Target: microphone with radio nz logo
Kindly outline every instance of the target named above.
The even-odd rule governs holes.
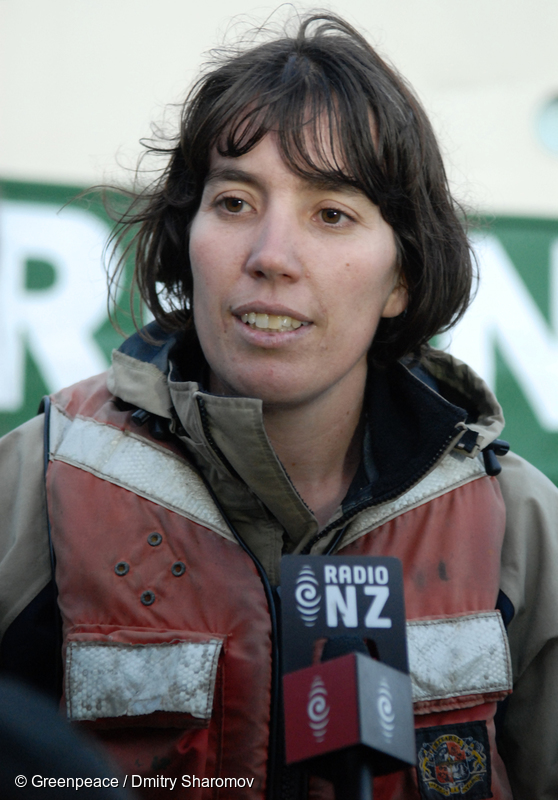
[[[337,800],[372,800],[372,777],[414,766],[416,760],[411,688],[407,657],[402,572],[401,561],[391,557],[283,556],[281,564],[281,586],[284,714],[287,764],[300,763],[308,772],[333,781]]]

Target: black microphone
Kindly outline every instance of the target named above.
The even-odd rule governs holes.
[[[362,800],[373,800],[373,774],[371,766],[361,747],[355,746],[338,752],[333,763],[329,756],[322,757],[322,762],[314,765],[323,777],[328,777],[334,785],[336,798],[347,797]],[[356,636],[342,635],[326,640],[321,657],[321,663],[355,652],[370,657],[370,653],[363,640]]]
[[[372,800],[372,776],[403,769],[416,762],[410,678],[408,674],[401,564],[398,559],[365,557],[286,556],[282,558],[283,686],[287,764],[301,762],[307,771],[333,781],[337,798]]]
[[[327,639],[324,645],[320,661],[322,662],[330,660],[352,652],[360,652],[366,655],[371,656],[363,640],[356,636],[352,635],[341,635]]]

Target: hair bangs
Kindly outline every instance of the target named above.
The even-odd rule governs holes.
[[[237,97],[226,118],[222,118],[219,135],[215,144],[221,156],[236,158],[248,153],[268,134],[274,134],[285,162],[294,172],[305,178],[322,180],[326,183],[345,183],[359,189],[380,207],[385,179],[379,158],[371,160],[370,153],[375,151],[375,117],[370,105],[362,102],[362,90],[356,87],[353,93],[340,81],[334,81],[306,57],[298,57],[295,62],[291,54],[286,63],[282,75],[284,79],[278,87],[275,75],[270,75],[270,85],[259,85],[257,96],[247,99],[242,107],[238,107],[243,99],[231,86],[231,93]]]

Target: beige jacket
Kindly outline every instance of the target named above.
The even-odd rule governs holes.
[[[558,579],[558,491],[543,475],[512,452],[502,459],[503,469],[499,479],[507,510],[507,526],[502,558],[501,588],[515,606],[515,616],[509,628],[515,690],[509,701],[504,728],[503,752],[516,800],[549,800],[558,796]],[[190,439],[190,450],[219,496],[221,504],[275,583],[279,580],[279,560],[282,552],[299,552],[318,530],[316,519],[297,494],[264,434],[260,401],[206,396],[206,431],[200,430],[196,404],[197,384],[170,380],[155,364],[137,360],[124,352],[117,352],[107,379],[108,388],[119,398],[182,426]],[[2,634],[51,579],[43,483],[43,419],[40,415],[0,440],[1,481],[0,486],[0,630]],[[498,437],[504,425],[499,405],[484,384],[465,365],[433,351],[423,365],[439,382],[459,392],[477,409],[478,419],[467,426],[480,434],[482,448]],[[220,463],[213,459],[205,441],[208,432],[242,481],[230,482],[220,471]],[[358,536],[359,514],[351,522],[347,535]],[[326,547],[329,536],[313,552]],[[335,534],[334,514],[331,535]]]

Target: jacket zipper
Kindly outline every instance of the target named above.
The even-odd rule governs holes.
[[[281,690],[280,682],[281,678],[277,608],[274,593],[264,568],[255,555],[246,544],[226,514],[205,476],[199,472],[215,504],[235,539],[241,547],[252,560],[257,570],[263,586],[270,616],[271,628],[271,653],[272,657],[271,686],[270,723],[266,793],[268,800],[273,800],[279,774],[277,761],[279,729]],[[216,443],[210,433],[206,409],[202,399],[197,397],[202,426],[207,442],[222,462],[235,476],[236,474]]]
[[[443,444],[423,469],[417,473],[403,484],[379,497],[364,501],[335,520],[314,536],[301,551],[300,555],[309,555],[316,543],[327,536],[334,528],[342,527],[341,535],[336,536],[332,545],[328,550],[329,555],[335,548],[340,543],[349,521],[362,511],[381,504],[401,495],[421,480],[434,468],[444,455],[454,448],[456,444],[463,435],[467,428],[463,427],[458,434],[452,433],[447,437]]]

